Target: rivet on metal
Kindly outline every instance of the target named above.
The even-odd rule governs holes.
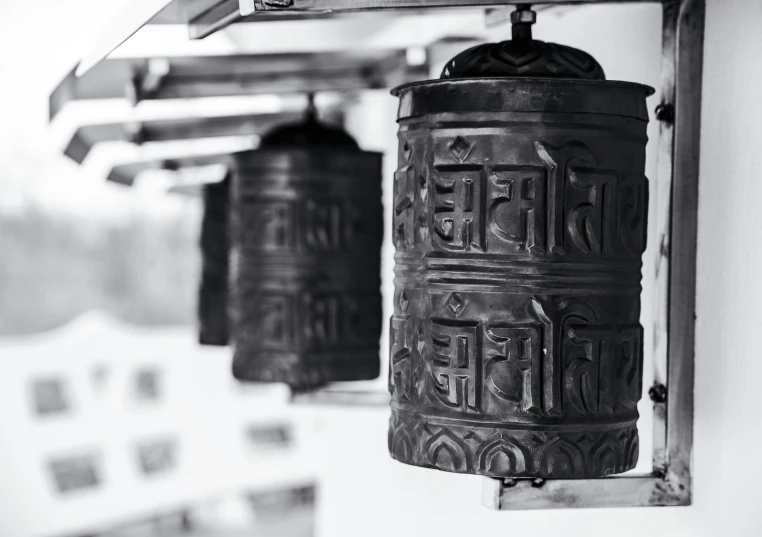
[[[664,403],[667,398],[667,391],[666,387],[662,384],[654,384],[649,390],[648,394],[651,400],[656,403]]]
[[[512,12],[510,18],[512,23],[515,24],[523,23],[526,24],[535,24],[537,19],[536,18],[536,14],[531,8],[530,4],[520,4],[516,6],[516,10]]]
[[[655,116],[657,120],[662,121],[669,122],[673,121],[674,117],[674,107],[670,104],[662,103],[657,106],[655,110]]]

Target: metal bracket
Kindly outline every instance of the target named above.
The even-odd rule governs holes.
[[[257,136],[279,124],[297,121],[304,115],[300,112],[286,112],[273,114],[257,114],[240,116],[236,115],[208,117],[173,119],[88,125],[77,128],[63,153],[81,165],[95,144],[108,141],[122,141],[139,145],[147,143],[197,139],[230,136]],[[321,115],[331,123],[340,109],[326,111]]]
[[[310,392],[292,393],[291,399],[291,403],[300,405],[321,406],[358,407],[367,408],[388,408],[390,401],[390,395],[387,390],[367,389],[368,390],[349,389],[341,385],[332,385]]]
[[[656,322],[657,338],[667,343],[655,356],[655,384],[648,392],[654,402],[654,446],[652,472],[647,475],[626,475],[584,480],[516,480],[484,479],[483,502],[485,506],[500,510],[589,507],[676,506],[691,504],[694,390],[694,329],[699,146],[705,0],[664,0],[662,56],[662,105],[656,115],[660,122],[658,188],[657,226],[661,247],[656,285],[658,296]]]
[[[127,186],[132,186],[139,174],[151,170],[160,170],[177,171],[182,169],[199,167],[203,166],[220,165],[230,166],[230,153],[224,153],[222,154],[216,154],[189,156],[148,160],[143,161],[120,164],[113,167],[107,176],[107,180]]]
[[[246,16],[251,15],[255,12],[255,8],[253,0],[214,0],[203,2],[200,8],[189,14],[188,26],[190,39],[201,39],[210,35],[218,30],[222,29],[234,22],[241,20]]]
[[[133,106],[145,99],[155,98],[169,73],[171,68],[169,60],[165,58],[149,58],[141,65],[136,70],[135,74],[127,81],[125,89],[125,97]]]
[[[344,92],[391,86],[428,77],[428,64],[408,65],[406,49],[312,53],[244,54],[221,56],[204,56],[153,58],[149,60],[138,58],[106,59],[80,77],[74,69],[62,80],[50,96],[50,120],[54,118],[68,102],[76,100],[93,100],[126,97],[132,104],[151,99],[176,99],[210,97],[245,96],[256,94],[270,94],[325,92]]]

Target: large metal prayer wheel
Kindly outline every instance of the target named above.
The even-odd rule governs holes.
[[[456,472],[501,477],[582,478],[604,476],[634,468],[638,457],[637,408],[642,382],[643,330],[639,323],[642,255],[645,248],[648,187],[644,173],[647,115],[646,98],[653,90],[640,84],[604,81],[601,67],[583,51],[531,40],[532,11],[514,13],[514,40],[469,49],[449,62],[440,80],[403,85],[392,92],[399,97],[399,167],[394,180],[394,239],[396,247],[395,311],[391,321],[390,389],[392,396],[389,447],[392,457],[409,464]]]
[[[259,149],[235,155],[232,189],[232,223],[231,290],[234,351],[233,373],[239,379],[268,382],[285,382],[295,389],[308,389],[327,382],[374,379],[380,374],[379,343],[381,332],[380,259],[383,222],[381,199],[381,154],[362,151],[346,132],[322,125],[310,116],[305,123],[280,128],[264,137]]]

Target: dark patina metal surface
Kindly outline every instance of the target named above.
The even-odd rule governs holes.
[[[638,457],[637,404],[642,392],[642,328],[639,323],[642,253],[645,249],[648,187],[644,172],[647,114],[645,98],[652,89],[632,83],[543,78],[478,78],[422,82],[395,89],[399,99],[399,168],[395,175],[393,224],[396,249],[395,311],[391,321],[390,391],[393,397],[388,449],[401,462],[449,471],[501,477],[585,478],[602,476],[632,469]]]
[[[445,65],[440,78],[445,79],[456,78],[501,77],[530,77],[605,80],[605,75],[601,66],[590,54],[572,47],[532,39],[531,26],[536,22],[536,14],[526,6],[520,6],[511,14],[512,26],[512,39],[496,43],[481,44],[466,50],[455,56]]]
[[[198,306],[199,344],[210,345],[224,346],[228,344],[228,275],[229,235],[228,231],[229,189],[229,178],[226,177],[221,183],[205,185],[203,190],[204,210],[200,239],[201,255],[201,277]]]
[[[234,374],[238,379],[287,383],[296,389],[308,389],[327,382],[371,379],[379,376],[379,343],[381,327],[380,254],[382,231],[381,180],[381,154],[361,151],[344,132],[314,124],[311,118],[305,126],[283,128],[265,138],[260,149],[235,155],[232,204],[231,294],[234,332]]]

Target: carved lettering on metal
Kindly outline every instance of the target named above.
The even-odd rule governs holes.
[[[409,325],[406,317],[395,315],[391,321],[390,362],[390,382],[393,387],[393,391],[397,393],[402,401],[409,401],[412,396],[412,390],[411,383],[412,379],[411,362],[411,352],[412,344],[409,340]]]
[[[500,326],[496,325],[487,330],[487,338],[496,348],[496,354],[490,356],[486,364],[485,378],[487,389],[500,399],[517,404],[518,410],[530,413],[542,413],[543,384],[539,373],[542,369],[542,349],[541,330],[533,326],[521,327]]]
[[[493,169],[489,177],[490,187],[488,220],[490,231],[496,237],[514,246],[518,252],[522,250],[536,253],[544,253],[547,247],[546,240],[546,181],[545,168],[529,166],[523,167],[518,166],[501,169]]]
[[[481,350],[480,339],[477,332],[478,326],[473,323],[458,323],[432,319],[431,373],[435,393],[442,405],[468,413],[479,413],[481,409],[481,378],[477,356]]]
[[[645,90],[636,85],[610,88],[596,81],[590,95],[569,93],[572,81],[437,81],[400,89],[405,109],[413,112],[400,118],[400,168],[395,177],[396,300],[391,325],[390,389],[393,403],[388,446],[393,456],[406,463],[452,471],[504,477],[588,478],[632,469],[637,459],[637,402],[641,395],[643,332],[639,324],[641,255],[645,247],[648,184],[644,176],[645,113],[630,113],[644,109]],[[549,104],[567,100],[567,111],[585,114],[584,125],[565,114],[501,114]],[[499,111],[459,113],[451,110],[472,110],[488,102]],[[434,114],[449,113],[446,125]],[[512,99],[518,85],[525,96]],[[448,84],[457,85],[458,92],[448,93]]]
[[[444,250],[457,251],[483,250],[484,227],[480,212],[481,200],[484,187],[480,168],[458,166],[439,167],[434,177],[434,232],[438,246]]]

